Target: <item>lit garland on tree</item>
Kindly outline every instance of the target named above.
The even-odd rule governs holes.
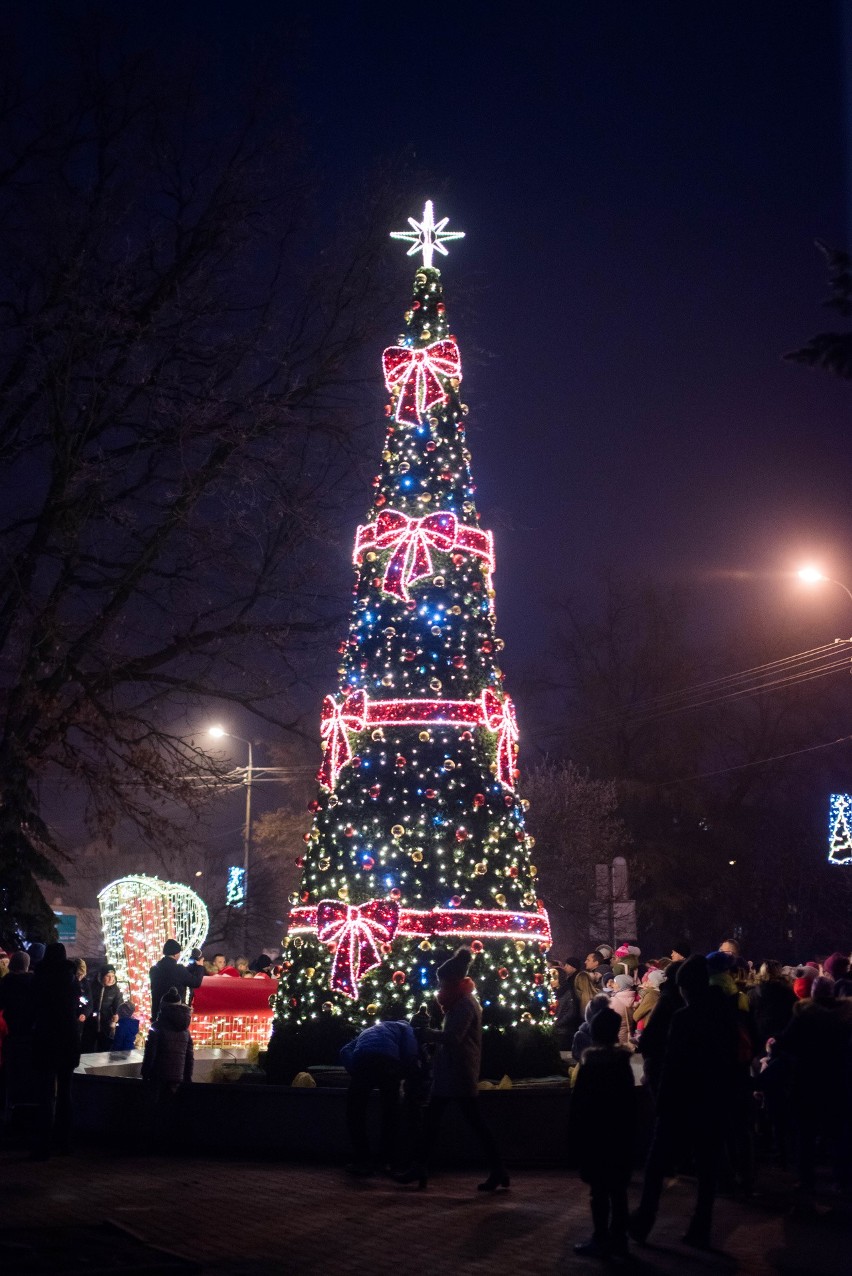
[[[297,1031],[325,1015],[342,1013],[360,1029],[393,1002],[412,1014],[435,987],[435,969],[459,942],[468,942],[476,954],[473,968],[487,1029],[548,1020],[544,953],[551,935],[530,857],[533,841],[524,828],[525,803],[516,792],[517,727],[513,705],[503,688],[491,577],[495,564],[491,533],[480,529],[465,435],[466,406],[459,398],[462,370],[458,345],[449,330],[434,251],[446,255],[443,240],[462,237],[436,222],[429,202],[422,222],[393,236],[413,243],[408,255],[423,252],[403,335],[383,356],[389,422],[372,508],[356,535],[354,600],[348,635],[340,644],[339,688],[324,701],[321,724],[324,750],[312,827],[297,863],[303,869],[300,891],[294,894],[275,1013],[276,1032]]]
[[[852,795],[844,794],[831,794],[830,799],[829,830],[829,862],[847,865],[852,863],[852,828],[850,828],[850,815],[852,815]]]

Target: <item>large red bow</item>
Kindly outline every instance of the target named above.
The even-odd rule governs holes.
[[[332,971],[330,986],[353,999],[358,998],[358,981],[368,971],[379,965],[381,961],[378,945],[390,943],[396,933],[399,922],[399,905],[393,900],[373,900],[361,905],[349,905],[333,900],[323,900],[317,906],[317,934],[320,942],[337,944]]]
[[[510,697],[504,696],[501,701],[490,688],[486,688],[482,695],[482,707],[484,723],[490,730],[498,732],[497,757],[497,776],[500,782],[510,788],[514,788],[515,780],[514,773],[516,764],[517,746],[519,735],[514,705]]]
[[[364,691],[353,691],[341,704],[330,695],[325,696],[322,708],[320,729],[325,748],[321,766],[316,779],[327,788],[333,789],[340,769],[351,760],[352,754],[348,735],[349,731],[363,731],[368,720]]]
[[[408,586],[420,578],[432,574],[433,570],[430,547],[444,551],[450,551],[455,544],[457,532],[457,518],[449,511],[440,512],[421,518],[410,518],[400,511],[390,509],[379,513],[376,524],[375,545],[377,549],[392,548],[394,551],[387,565],[382,588],[406,601],[409,597]]]
[[[418,425],[422,416],[436,403],[444,399],[445,391],[438,374],[448,378],[461,378],[461,366],[459,348],[453,339],[445,339],[417,349],[396,346],[387,348],[382,355],[385,382],[388,390],[400,389],[395,418],[401,424]]]

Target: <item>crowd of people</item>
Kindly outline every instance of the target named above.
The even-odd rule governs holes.
[[[690,1246],[709,1247],[715,1195],[719,1189],[745,1194],[752,1192],[760,1153],[796,1170],[796,1208],[814,1209],[819,1167],[828,1167],[835,1193],[852,1196],[852,977],[849,954],[839,952],[792,967],[768,959],[757,966],[743,957],[735,940],[727,939],[707,955],[692,953],[688,941],[676,940],[667,956],[645,960],[637,944],[600,945],[584,957],[551,960],[553,1030],[572,1084],[568,1144],[590,1193],[593,1235],[574,1246],[582,1255],[617,1256],[627,1253],[629,1237],[644,1243],[655,1224],[665,1180],[676,1174],[692,1175],[696,1185],[695,1206],[683,1239]],[[510,1184],[496,1138],[479,1109],[483,1017],[470,972],[472,952],[462,947],[438,969],[435,997],[408,1020],[400,1009],[359,1034],[340,1054],[350,1078],[346,1113],[354,1156],[349,1171],[362,1176],[384,1167],[403,1185],[427,1186],[437,1134],[449,1110],[474,1134],[488,1172],[480,1191],[504,1191]],[[26,950],[0,954],[0,1089],[7,1113],[23,1095],[34,1112],[31,1155],[42,1159],[69,1144],[71,1075],[86,1049],[124,1050],[139,1043],[139,1023],[109,964],[90,977],[85,961],[68,961],[63,944],[32,944]],[[192,994],[207,973],[233,978],[272,978],[277,972],[266,953],[249,963],[217,953],[208,961],[198,949],[182,964],[178,942],[170,939],[150,972],[152,1019],[141,1071],[157,1108],[193,1077],[193,1053],[190,1026]],[[628,1210],[628,1188],[634,1167],[640,1103],[653,1116],[637,1205]],[[367,1126],[369,1095],[378,1089],[382,1118],[378,1153],[371,1152]],[[401,1086],[409,1121],[408,1164],[402,1156],[398,1119]]]
[[[745,959],[736,940],[727,939],[707,955],[691,953],[688,941],[676,940],[667,956],[644,962],[637,944],[601,945],[582,960],[569,958],[552,963],[555,1023],[559,1043],[572,1062],[573,1088],[571,1143],[591,1192],[593,1236],[575,1246],[580,1253],[601,1255],[626,1253],[629,1236],[644,1243],[653,1228],[665,1179],[685,1168],[696,1177],[695,1208],[683,1239],[696,1247],[709,1247],[714,1199],[719,1185],[747,1196],[754,1188],[758,1148],[796,1170],[798,1210],[813,1210],[819,1158],[828,1163],[835,1192],[847,1196],[852,1192],[852,983],[849,954],[840,952],[793,967],[768,959],[757,965]],[[638,1093],[625,1082],[628,1067],[653,1100],[653,1129],[637,1208],[629,1214],[627,1206]]]

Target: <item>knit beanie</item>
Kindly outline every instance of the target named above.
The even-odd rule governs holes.
[[[810,997],[810,991],[812,986],[813,980],[805,977],[798,977],[793,982],[793,990],[797,999],[802,1000]]]
[[[465,947],[460,947],[453,956],[440,966],[436,972],[439,982],[446,983],[454,983],[459,982],[466,977],[472,958],[472,951]]]
[[[617,1041],[622,1022],[621,1016],[609,1008],[605,1008],[595,1015],[590,1022],[590,1035],[594,1044],[612,1046]]]
[[[585,1021],[590,1024],[593,1018],[602,1011],[609,1008],[609,998],[603,993],[595,995],[588,1003],[584,1015]]]
[[[846,977],[849,971],[849,960],[847,956],[839,952],[836,952],[827,958],[823,964],[826,975],[835,980]]]
[[[601,944],[596,948],[595,952],[604,962],[608,963],[611,961],[613,954],[613,950],[611,946],[606,944]]]
[[[655,989],[659,989],[666,978],[666,973],[662,970],[651,970],[646,979],[646,984]]]
[[[692,951],[690,942],[685,939],[679,939],[672,942],[671,951],[680,953],[684,959],[689,957]]]
[[[633,979],[627,974],[619,974],[615,976],[613,981],[616,991],[625,991],[633,987]]]
[[[177,988],[173,986],[168,989],[163,995],[160,1002],[161,1006],[169,1004],[179,1004],[181,999]]]
[[[180,954],[181,950],[181,945],[176,939],[172,938],[166,940],[163,946],[163,956],[176,956]]]
[[[813,981],[810,995],[814,1001],[819,1001],[823,1002],[832,1000],[834,992],[834,981],[828,977],[819,976]]]
[[[722,951],[715,951],[706,955],[707,966],[708,970],[711,975],[724,973],[732,970],[736,964],[736,960],[732,955]]]

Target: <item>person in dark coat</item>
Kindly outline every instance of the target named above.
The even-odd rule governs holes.
[[[587,1005],[582,1023],[577,1030],[572,1040],[571,1051],[574,1060],[579,1063],[582,1059],[584,1051],[592,1045],[591,1026],[591,1020],[600,1010],[609,1006],[609,997],[605,994],[601,993],[592,998]]]
[[[39,1100],[39,1115],[35,1125],[33,1159],[49,1159],[52,1139],[62,1151],[68,1148],[71,1126],[71,1077],[80,1060],[77,983],[72,963],[67,959],[65,947],[60,942],[46,945],[45,955],[33,975],[33,1030],[32,1039],[34,1080]]]
[[[151,1000],[151,1013],[153,1018],[157,1015],[164,996],[172,987],[177,989],[181,1001],[191,1005],[192,994],[196,988],[200,987],[205,973],[203,958],[194,961],[188,966],[180,966],[177,960],[182,948],[176,939],[168,939],[163,946],[163,957],[150,970]]]
[[[124,997],[118,985],[114,966],[108,965],[102,969],[93,990],[92,1007],[96,1023],[96,1051],[111,1051],[118,1019],[119,1006],[124,1002]]]
[[[11,1121],[13,1110],[18,1106],[32,1100],[32,1037],[34,1013],[33,988],[33,974],[29,969],[30,955],[22,950],[11,954],[8,973],[0,982],[0,1008],[6,1024],[7,1032],[3,1047],[3,1067],[5,1091],[5,1120]]]
[[[695,954],[684,962],[677,973],[677,985],[686,1004],[672,1015],[657,1097],[657,1113],[653,1138],[646,1165],[640,1206],[630,1217],[629,1232],[636,1239],[643,1242],[654,1225],[665,1174],[679,1148],[689,1152],[695,1161],[698,1185],[695,1210],[683,1242],[699,1248],[708,1248],[721,1149],[735,1092],[738,1057],[738,1035],[736,1018],[729,1014],[721,998],[711,996],[707,959]]]
[[[669,1030],[673,1015],[684,1005],[677,983],[677,977],[683,961],[672,961],[666,969],[664,979],[660,985],[658,1001],[652,1016],[642,1033],[638,1043],[638,1049],[643,1058],[645,1079],[655,1098],[658,1094]]]
[[[554,1030],[560,1051],[569,1051],[575,1034],[580,1024],[581,1015],[574,989],[574,981],[580,966],[579,958],[569,957],[563,962],[554,961],[551,966],[551,985],[557,1008],[554,1024]]]
[[[91,984],[88,975],[87,963],[81,958],[76,958],[73,964],[77,983],[78,1003],[78,1029],[80,1037],[81,1053],[85,1054],[93,1052],[96,1048],[97,1036],[97,1022],[93,1007],[93,1000]]]
[[[787,1028],[774,1042],[771,1051],[772,1058],[786,1058],[792,1061],[789,1108],[792,1120],[796,1161],[802,1197],[806,1205],[815,1191],[817,1149],[821,1139],[834,1149],[835,1176],[841,1182],[849,1176],[842,1163],[848,1156],[848,1149],[839,1147],[837,1141],[844,1124],[842,1120],[843,1100],[849,1090],[850,1049],[852,1045],[852,1001],[835,998],[831,979],[819,977],[813,981],[811,999],[799,1002]]]
[[[351,1078],[347,1096],[347,1122],[355,1160],[346,1168],[358,1175],[370,1173],[373,1167],[367,1131],[367,1111],[371,1091],[378,1089],[381,1107],[380,1161],[388,1170],[397,1165],[397,1134],[400,1084],[419,1065],[420,1049],[414,1029],[403,1017],[404,1011],[400,1010],[399,1015],[391,1011],[385,1020],[366,1029],[341,1049],[340,1059]]]
[[[444,1016],[442,1030],[427,1029],[420,1034],[428,1041],[439,1045],[434,1059],[432,1095],[425,1116],[423,1146],[419,1163],[399,1177],[400,1182],[418,1182],[421,1187],[426,1187],[428,1164],[444,1112],[450,1103],[454,1104],[474,1134],[489,1165],[489,1177],[477,1187],[479,1191],[492,1192],[509,1186],[509,1180],[493,1135],[483,1120],[479,1104],[478,1089],[482,1049],[482,1014],[474,983],[467,975],[472,958],[472,950],[462,947],[436,971],[438,982],[437,1002]]]
[[[589,1185],[593,1232],[591,1240],[573,1245],[576,1253],[591,1256],[624,1256],[627,1251],[627,1228],[628,1216],[627,1189],[631,1172],[636,1113],[636,1097],[629,1052],[617,1044],[622,1017],[606,1006],[592,1016],[590,1024],[592,1043],[584,1052],[572,1095],[569,1116],[569,1145],[578,1163],[581,1178]]]
[[[188,1083],[192,1081],[194,1058],[193,1045],[189,1030],[191,1011],[189,1006],[181,1002],[179,990],[172,986],[163,996],[158,1014],[148,1033],[142,1062],[142,1079],[155,1087],[158,1096],[173,1095],[182,1083]]]
[[[761,965],[757,984],[750,988],[747,995],[751,1012],[754,1035],[755,1053],[762,1056],[766,1050],[768,1039],[779,1037],[789,1024],[797,1000],[791,984],[783,975],[780,961],[768,960]]]

